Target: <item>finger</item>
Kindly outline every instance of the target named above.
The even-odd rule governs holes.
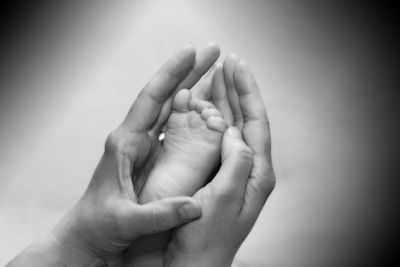
[[[233,126],[233,117],[229,102],[227,95],[227,91],[224,80],[223,70],[221,65],[217,65],[214,70],[211,88],[212,94],[212,101],[216,107],[222,114],[224,118],[227,122],[229,126]]]
[[[252,165],[252,152],[243,141],[241,132],[235,127],[231,127],[224,133],[221,149],[221,154],[222,156],[220,169],[217,174],[208,186],[210,186],[218,197],[229,201],[234,200],[239,200],[242,202],[244,197],[244,193]],[[238,210],[241,210],[241,205],[238,205]]]
[[[234,73],[234,81],[236,89],[238,93],[240,106],[243,116],[243,120],[244,124],[243,129],[244,140],[253,152],[253,168],[251,172],[249,181],[246,189],[247,191],[244,205],[248,206],[248,210],[258,215],[268,197],[274,188],[275,182],[275,175],[272,167],[271,154],[271,144],[269,124],[265,109],[258,87],[254,78],[249,69],[244,62],[239,62],[235,68]]]
[[[178,85],[178,89],[186,88],[190,89],[202,78],[204,74],[208,72],[218,58],[220,54],[220,50],[219,46],[214,43],[209,43],[204,49],[196,58],[194,67],[181,83]]]
[[[205,74],[205,75],[192,89],[192,94],[194,98],[209,101],[211,98],[211,94],[212,88],[211,90],[212,82],[212,70],[209,71],[209,72]]]
[[[185,87],[187,88],[191,88],[193,97],[204,100],[210,100],[211,96],[211,91],[212,69],[214,64],[218,58],[220,54],[220,50],[218,46],[212,43],[211,42],[204,50],[200,55],[198,61],[199,65],[207,66],[207,69],[203,68],[202,76],[196,75],[200,78],[195,82],[200,81],[194,86],[193,82],[191,87]]]
[[[172,110],[172,100],[175,94],[181,89],[186,88],[190,89],[202,78],[205,73],[207,73],[218,58],[220,53],[220,49],[215,43],[210,43],[200,54],[196,56],[195,63],[192,69],[180,83],[178,84],[177,89],[172,96],[168,98],[161,111],[156,123],[155,124],[152,131],[153,134],[158,134],[161,129],[168,119]],[[204,93],[205,89],[198,92],[200,93]],[[204,99],[203,97],[200,99]]]
[[[177,92],[184,88],[182,88],[178,90],[177,89],[176,93],[167,100],[162,108],[159,116],[151,131],[151,134],[155,135],[159,135],[161,130],[167,121],[172,111],[172,106],[173,100]],[[207,77],[205,77],[195,87],[199,89],[194,91],[194,97],[198,99],[209,100],[211,97],[210,93],[211,89],[211,79]],[[209,76],[208,74],[205,75]]]
[[[228,98],[233,118],[233,125],[238,127],[241,131],[243,125],[242,116],[240,107],[239,102],[239,98],[236,91],[233,76],[234,69],[239,60],[239,58],[234,54],[227,56],[224,61],[223,66],[224,79]]]
[[[167,121],[172,111],[172,105],[173,97],[175,96],[172,96],[167,99],[162,107],[156,122],[150,132],[152,135],[159,136],[163,127]],[[176,93],[178,91],[177,89]]]
[[[146,131],[155,123],[166,100],[173,94],[177,86],[186,76],[192,68],[195,57],[195,49],[191,46],[187,46],[179,53],[167,61],[164,65],[150,81],[140,93],[137,99],[133,104],[124,121],[123,125],[127,127],[131,130],[140,131]]]
[[[243,117],[244,127],[243,131],[246,143],[247,143],[255,154],[265,155],[270,157],[270,135],[269,124],[267,116],[260,92],[253,76],[248,68],[242,60],[236,65],[234,72],[234,81],[239,101],[241,112]]]
[[[165,231],[200,217],[202,212],[199,203],[192,198],[188,197],[173,197],[151,202],[144,205],[135,205],[132,210],[131,216],[132,220],[131,224],[134,229],[132,229],[137,235],[137,236]]]

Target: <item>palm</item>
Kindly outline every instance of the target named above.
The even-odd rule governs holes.
[[[138,166],[138,169],[134,173],[136,174],[133,178],[135,193],[139,195],[149,174],[150,173],[155,161],[157,158],[160,151],[162,145],[160,140],[159,140],[158,136],[149,134],[150,133],[144,133],[142,137],[140,138],[142,141],[140,149],[141,158],[139,159],[142,164]]]
[[[199,56],[193,57],[195,55],[187,50],[183,53],[179,54],[166,63],[156,75],[142,91],[133,105],[122,125],[123,130],[126,138],[126,151],[130,157],[132,169],[131,176],[136,195],[138,196],[161,150],[162,144],[159,139],[159,135],[160,131],[170,115],[172,105],[172,99],[176,91],[183,88],[192,88],[198,81],[210,68],[215,62],[219,55],[219,48],[211,43]],[[120,258],[111,266],[119,266],[124,259]]]

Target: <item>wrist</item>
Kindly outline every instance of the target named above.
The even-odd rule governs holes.
[[[48,235],[48,239],[52,239],[53,244],[58,247],[59,254],[60,258],[70,262],[71,266],[102,266],[102,261],[95,252],[95,250],[91,247],[89,242],[85,239],[85,235],[80,228],[77,217],[73,210],[65,216]]]
[[[81,251],[61,246],[59,242],[55,239],[51,233],[49,233],[37,240],[23,251],[6,266],[9,267],[18,267],[27,266],[38,267],[63,266],[80,267],[84,266],[97,267],[103,266],[103,262],[98,259],[89,256],[81,252]]]

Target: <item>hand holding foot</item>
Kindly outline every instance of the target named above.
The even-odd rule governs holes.
[[[274,187],[275,177],[272,167],[270,151],[270,138],[268,122],[264,107],[255,81],[248,68],[244,63],[228,57],[223,68],[225,79],[232,82],[229,95],[219,76],[219,86],[212,87],[214,96],[218,96],[215,102],[217,106],[226,107],[229,101],[230,109],[221,108],[228,118],[232,118],[231,124],[238,127],[230,127],[224,134],[222,146],[222,164],[218,173],[212,181],[197,192],[194,196],[201,204],[203,211],[201,218],[177,228],[174,233],[165,254],[165,262],[167,266],[230,266],[236,252],[252,228],[263,206]],[[216,69],[216,75],[222,75],[221,69]]]
[[[210,102],[193,98],[192,99],[190,90],[183,89],[178,92],[173,101],[173,110],[169,118],[165,128],[165,138],[159,154],[140,195],[140,202],[144,203],[170,196],[178,196],[182,195],[191,196],[200,188],[204,185],[211,172],[216,168],[220,160],[220,149],[223,132],[227,129],[228,126],[221,114]]]
[[[181,84],[189,85],[198,81],[200,71],[206,72],[211,62],[205,61],[200,66],[195,64],[195,50],[191,47],[187,47],[166,63],[140,93],[122,124],[110,134],[106,142],[104,154],[83,197],[69,213],[63,218],[50,235],[34,243],[13,260],[8,266],[100,266],[103,261],[113,259],[120,256],[122,251],[128,247],[135,238],[141,235],[164,231],[200,216],[201,210],[194,200],[188,197],[179,197],[163,199],[143,205],[139,204],[137,193],[144,182],[148,171],[153,164],[160,147],[158,136],[161,128],[169,116],[173,96]],[[193,66],[197,68],[194,72]]]
[[[218,167],[220,160],[220,150],[222,135],[228,125],[213,104],[209,102],[192,95],[191,90],[181,89],[173,99],[171,116],[166,118],[164,141],[152,163],[152,167],[145,175],[147,180],[140,192],[139,201],[143,203],[171,196],[192,196],[199,188],[203,186],[214,170]],[[128,251],[124,266],[162,266],[164,251],[170,237],[170,232],[140,237],[132,244]],[[197,79],[184,79],[188,82],[181,82],[179,87],[192,88],[202,74],[211,67],[219,56],[219,48],[211,44],[199,55],[193,68],[193,73],[197,73]],[[209,85],[208,76],[195,86]]]

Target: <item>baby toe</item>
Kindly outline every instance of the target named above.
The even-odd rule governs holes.
[[[192,98],[189,103],[189,109],[191,110],[195,110],[196,107],[200,101],[200,99],[194,98]]]
[[[217,109],[213,108],[206,108],[201,112],[201,116],[203,120],[207,121],[211,116],[222,117],[222,115]]]
[[[200,113],[205,109],[210,108],[208,109],[214,108],[215,110],[215,106],[211,103],[207,101],[203,100],[199,100],[195,106],[196,107],[194,107],[197,112]]]
[[[182,112],[188,112],[189,110],[189,104],[191,97],[191,91],[187,89],[182,89],[178,91],[178,92],[175,96],[173,102],[173,108],[175,111]]]
[[[228,123],[221,117],[216,116],[212,116],[208,118],[206,122],[208,128],[222,133],[228,128]]]

